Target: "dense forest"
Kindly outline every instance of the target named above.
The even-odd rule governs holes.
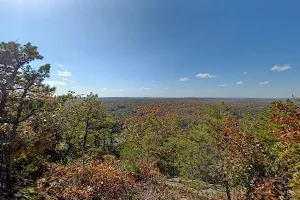
[[[0,198],[5,199],[73,200],[106,199],[142,199],[182,199],[233,200],[252,199],[259,200],[300,199],[300,112],[297,99],[292,97],[286,101],[254,100],[172,99],[122,99],[102,100],[94,93],[79,96],[72,92],[59,96],[55,95],[55,89],[43,83],[50,75],[50,65],[46,64],[38,68],[32,67],[32,62],[43,59],[37,48],[29,43],[24,45],[13,42],[1,42],[0,48]]]

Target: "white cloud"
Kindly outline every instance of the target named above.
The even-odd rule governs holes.
[[[287,70],[291,68],[290,65],[286,64],[282,66],[275,65],[273,68],[270,69],[273,71],[283,71]]]
[[[106,91],[108,89],[106,88],[101,88],[101,90]]]
[[[182,77],[184,78],[180,78],[180,81],[188,81],[190,79],[186,77]]]
[[[71,76],[72,76],[72,73],[67,71],[57,71],[57,75],[60,76],[66,77]]]
[[[66,81],[70,80],[66,78],[62,78],[62,80]]]
[[[248,73],[246,72],[241,73],[244,75],[245,75]]]
[[[206,73],[200,73],[195,76],[198,78],[214,78],[217,76]]]
[[[139,90],[151,90],[153,88],[148,88],[143,87],[139,88]]]
[[[261,85],[265,85],[270,83],[267,81],[263,82],[260,82]]]
[[[224,84],[222,84],[217,86],[221,87],[226,87],[228,85]]]
[[[238,82],[235,83],[239,85],[243,84],[243,81],[240,81]]]
[[[67,85],[65,82],[57,81],[44,81],[45,84],[52,86],[62,86]]]

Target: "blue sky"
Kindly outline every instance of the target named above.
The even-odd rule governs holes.
[[[17,41],[22,44],[29,42],[37,46],[45,59],[35,64],[50,63],[52,76],[47,83],[56,86],[58,95],[72,90],[78,93],[85,94],[91,91],[101,96],[192,97],[289,97],[293,94],[300,96],[300,28],[299,24],[300,14],[299,10],[300,0],[253,0],[249,1],[233,0],[187,0],[183,1],[169,0],[37,0],[0,0],[1,15],[0,28],[0,41]]]

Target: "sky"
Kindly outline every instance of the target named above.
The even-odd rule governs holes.
[[[2,42],[16,41],[22,44],[29,42],[38,47],[40,53],[44,56],[44,60],[32,64],[36,67],[46,63],[51,63],[51,77],[44,82],[56,87],[57,94],[63,94],[70,90],[74,91],[78,94],[97,93],[101,97],[244,97],[267,98],[285,98],[293,95],[300,96],[300,25],[299,0],[253,0],[249,1],[231,0],[80,0],[0,0],[1,17],[0,24],[0,38]]]

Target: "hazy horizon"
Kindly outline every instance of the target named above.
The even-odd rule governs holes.
[[[107,99],[111,98],[120,99],[124,98],[133,99],[137,98],[138,99],[148,98],[149,99],[257,99],[268,100],[268,99],[272,100],[276,100],[276,99],[280,100],[289,99],[295,99],[292,97],[276,97],[272,98],[262,97],[188,97],[190,96],[182,97],[172,97],[164,96],[158,97],[152,96],[154,97],[148,96],[149,97],[145,96],[122,96],[124,97],[119,96],[115,96],[103,97],[100,96],[97,98],[102,99]],[[82,95],[85,96],[87,95]]]

